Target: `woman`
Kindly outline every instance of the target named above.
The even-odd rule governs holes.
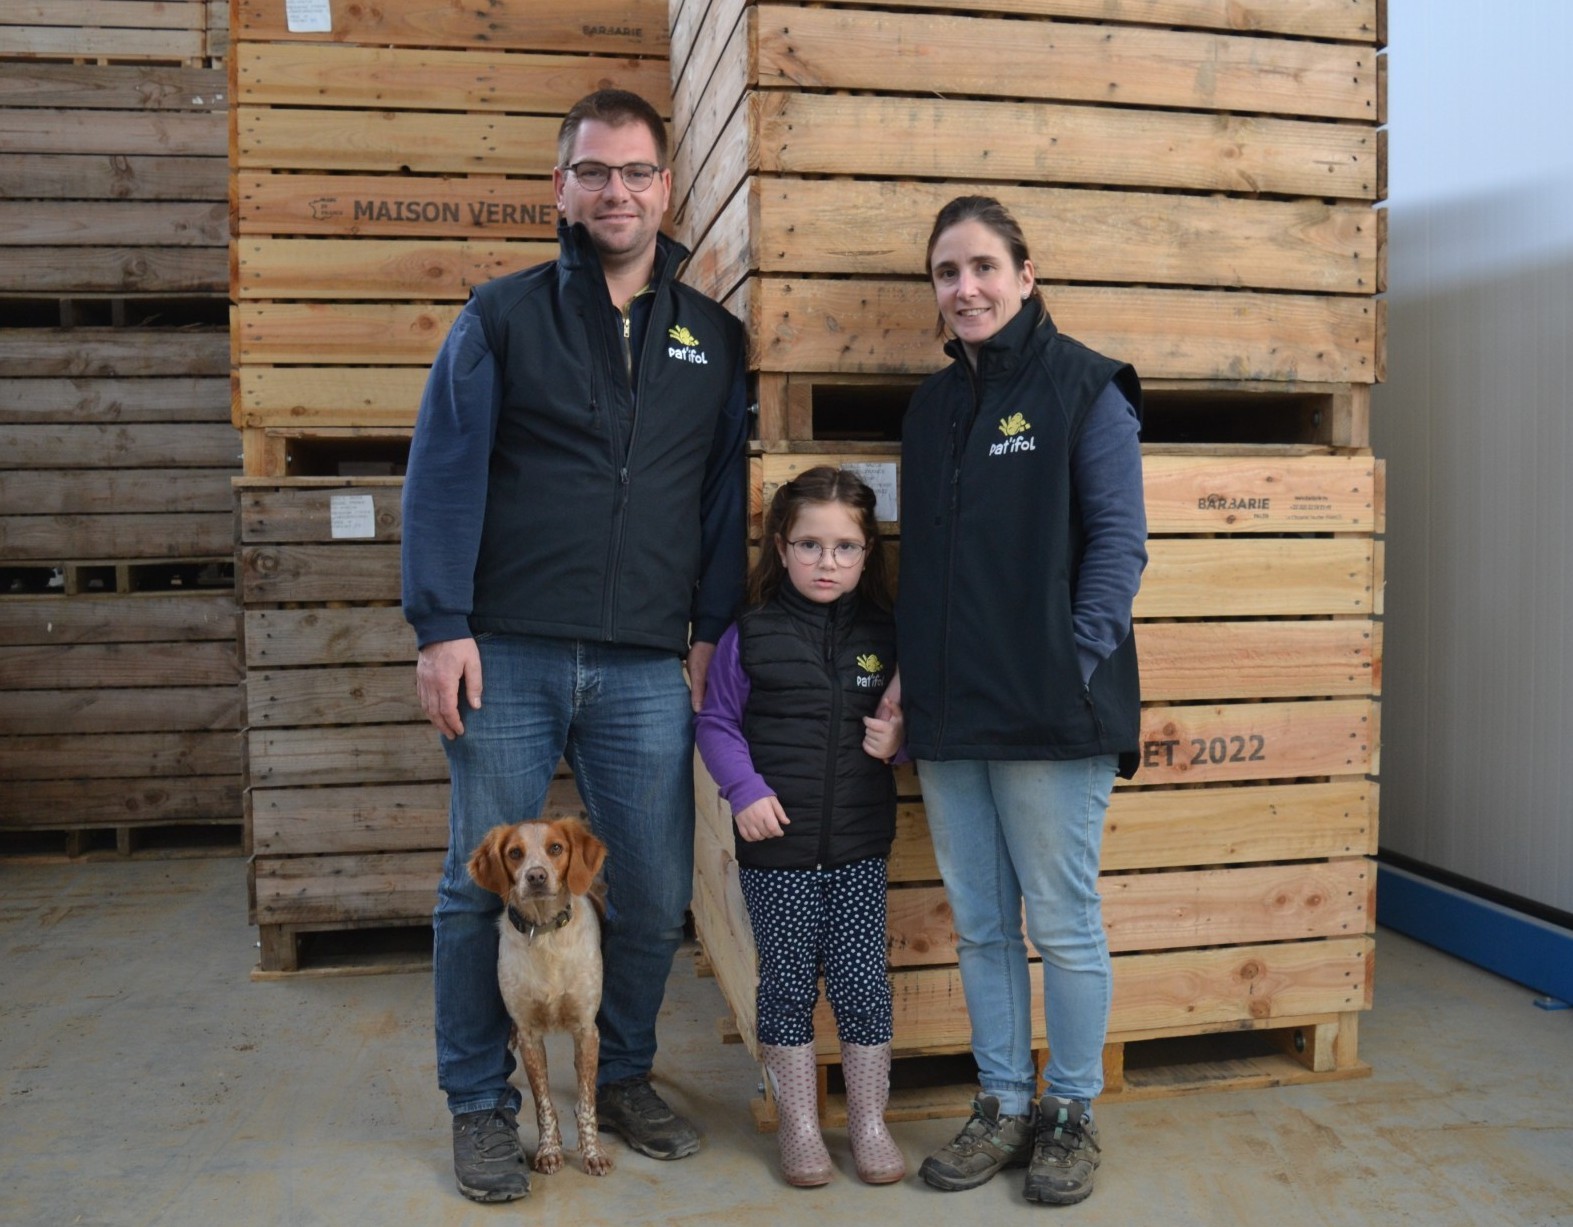
[[[925,1181],[946,1191],[976,1187],[1005,1167],[1027,1166],[1027,1200],[1067,1205],[1089,1196],[1100,1151],[1090,1105],[1102,1088],[1102,1055],[1111,994],[1111,971],[1096,884],[1104,816],[1115,776],[1134,774],[1139,737],[1139,691],[1130,613],[1146,558],[1139,442],[1140,389],[1135,371],[1060,334],[1048,315],[1020,227],[998,200],[961,196],[940,210],[929,238],[927,263],[952,364],[925,381],[915,394],[903,426],[901,589],[897,612],[901,703],[958,939],[958,954],[981,1090],[965,1129],[921,1166]],[[1044,1010],[1050,1053],[1047,1094],[1035,1103],[1029,966],[1020,924],[1024,904],[1028,934],[1042,959]]]

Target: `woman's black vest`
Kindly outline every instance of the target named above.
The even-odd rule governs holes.
[[[790,821],[782,838],[736,843],[739,864],[751,868],[835,868],[863,858],[888,855],[893,840],[896,802],[891,767],[863,751],[864,717],[873,715],[896,665],[894,620],[851,594],[827,605],[808,600],[787,583],[771,602],[746,612],[739,620],[739,657],[751,687],[742,725],[755,768],[776,793]]]

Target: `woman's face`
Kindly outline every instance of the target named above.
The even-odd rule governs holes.
[[[1033,265],[1029,259],[1020,269],[1013,266],[1005,240],[980,221],[968,218],[942,231],[933,248],[931,259],[932,279],[940,313],[947,327],[962,343],[969,355],[975,359],[978,347],[992,337],[1018,313],[1035,285]]]

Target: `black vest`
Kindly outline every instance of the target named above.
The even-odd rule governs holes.
[[[1134,370],[1062,335],[1034,299],[981,348],[975,373],[957,341],[946,347],[955,361],[918,387],[903,423],[901,581],[898,616],[902,657],[902,699],[911,757],[936,760],[1061,760],[1115,753],[1123,776],[1135,773],[1140,735],[1140,698],[1134,633],[1083,684],[1074,634],[1073,599],[1085,538],[1071,476],[1071,454],[1082,422],[1096,397],[1113,381],[1141,415],[1141,389]]]
[[[502,406],[490,462],[486,508],[470,622],[473,630],[602,640],[685,652],[695,583],[701,571],[701,497],[707,461],[733,381],[743,342],[741,325],[718,304],[672,279],[687,250],[663,235],[658,240],[650,323],[638,366],[638,389],[631,387],[617,312],[610,305],[600,261],[582,226],[559,227],[560,260],[489,282],[474,291],[487,339],[502,372]]]
[[[755,842],[736,841],[738,864],[752,868],[835,868],[870,856],[888,856],[893,838],[896,806],[893,773],[888,765],[863,751],[864,717],[873,715],[895,666],[895,635],[893,619],[851,594],[827,605],[810,601],[785,582],[776,598],[739,618],[739,658],[751,688],[742,726],[755,768],[775,792],[790,821],[783,837]]]

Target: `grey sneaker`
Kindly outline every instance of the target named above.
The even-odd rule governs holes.
[[[924,1160],[918,1172],[926,1183],[944,1191],[959,1191],[979,1187],[1004,1168],[1025,1166],[1032,1150],[1034,1113],[1001,1116],[997,1097],[980,1094],[972,1103],[972,1117],[954,1139]]]
[[[467,1197],[478,1202],[506,1202],[526,1197],[531,1189],[526,1157],[517,1131],[516,1114],[512,1109],[499,1107],[454,1115],[452,1129],[455,1177],[459,1190]]]
[[[687,1157],[700,1148],[700,1134],[691,1123],[674,1113],[652,1087],[647,1076],[637,1076],[600,1086],[597,1092],[598,1129],[617,1133],[630,1148],[653,1158],[671,1160]]]
[[[1045,1095],[1039,1103],[1035,1139],[1023,1193],[1028,1201],[1056,1205],[1074,1204],[1086,1199],[1093,1190],[1094,1173],[1101,1160],[1101,1149],[1097,1127],[1081,1102]]]

